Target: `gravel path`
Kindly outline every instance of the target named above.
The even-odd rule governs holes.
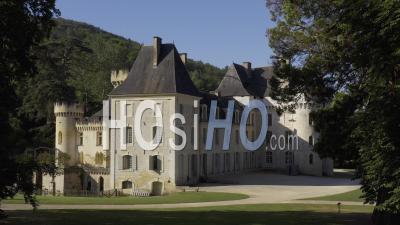
[[[354,190],[360,187],[358,181],[356,181],[345,178],[316,177],[310,176],[290,176],[279,174],[261,172],[242,175],[238,175],[218,178],[219,183],[204,184],[200,187],[200,191],[224,192],[237,193],[241,193],[249,195],[247,199],[227,201],[188,203],[164,204],[128,205],[40,205],[38,209],[149,209],[172,208],[202,207],[211,206],[219,206],[248,204],[281,203],[325,204],[335,204],[338,202],[330,201],[304,200],[297,200],[302,199],[336,194]],[[30,205],[22,204],[2,204],[2,210],[28,210],[32,209]],[[363,205],[359,202],[342,202],[343,205]]]

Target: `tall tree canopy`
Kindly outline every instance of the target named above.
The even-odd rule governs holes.
[[[54,147],[54,118],[53,111],[54,103],[59,101],[68,102],[79,102],[85,104],[86,114],[90,115],[102,108],[102,100],[106,99],[112,88],[110,81],[110,71],[116,69],[129,69],[134,61],[141,47],[139,43],[110,33],[88,24],[60,18],[56,18],[60,13],[55,7],[55,0],[27,0],[21,1],[5,0],[0,2],[0,28],[1,32],[0,71],[0,119],[1,129],[0,138],[2,142],[0,156],[0,199],[12,196],[18,191],[23,191],[27,199],[35,203],[33,196],[35,189],[32,180],[32,172],[55,172],[52,162],[48,163],[48,159],[40,161],[18,157],[27,148],[45,147],[50,148]],[[192,78],[200,90],[214,90],[224,74],[224,70],[200,61],[188,60],[187,68]]]
[[[19,81],[28,77],[33,77],[36,73],[35,60],[33,54],[32,49],[39,44],[41,40],[47,36],[54,24],[52,17],[59,14],[55,6],[55,0],[23,0],[19,1],[11,0],[2,0],[0,3],[0,38],[1,42],[0,49],[0,127],[0,139],[2,143],[0,147],[0,200],[13,195],[18,191],[23,191],[27,199],[34,203],[32,196],[34,190],[34,186],[32,182],[32,172],[44,168],[31,159],[22,159],[16,156],[26,148],[26,142],[21,141],[20,137],[23,130],[19,128],[20,121],[17,115],[17,109],[20,105],[20,101],[15,91],[16,85]],[[23,93],[27,95],[30,93]]]
[[[110,81],[110,71],[116,69],[129,69],[134,61],[141,47],[139,43],[110,33],[88,24],[75,21],[57,18],[49,37],[43,40],[39,45],[34,48],[33,53],[36,59],[35,64],[37,72],[36,76],[21,79],[16,83],[17,93],[22,105],[17,110],[18,116],[23,120],[19,124],[21,133],[24,137],[24,141],[33,146],[54,146],[54,122],[53,109],[54,103],[58,101],[69,102],[79,102],[85,105],[87,115],[89,116],[102,108],[102,100],[106,99],[112,88]],[[209,64],[189,59],[187,65],[187,69],[198,88],[202,90],[214,90],[226,71]]]
[[[267,0],[267,5],[276,24],[268,33],[270,44],[276,57],[275,68],[276,78],[272,80],[273,97],[281,102],[295,102],[304,95],[307,100],[326,106],[314,113],[316,128],[320,131],[321,137],[315,148],[321,155],[335,157],[344,160],[355,159],[358,167],[358,176],[361,178],[365,201],[377,203],[373,217],[375,224],[393,224],[400,211],[400,88],[399,84],[400,42],[400,2],[395,0],[329,0],[325,1],[313,0]]]

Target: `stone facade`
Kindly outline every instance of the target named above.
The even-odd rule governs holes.
[[[88,118],[84,116],[83,106],[75,104],[56,103],[54,107],[56,122],[56,150],[68,154],[69,159],[64,165],[64,173],[55,177],[43,177],[43,188],[53,192],[68,193],[83,191],[95,193],[118,189],[128,194],[136,192],[145,192],[159,195],[173,192],[178,185],[191,185],[227,174],[243,173],[248,171],[266,169],[283,171],[290,174],[331,175],[333,170],[333,163],[331,159],[321,159],[313,150],[313,145],[318,139],[318,135],[313,128],[310,113],[315,105],[305,101],[298,102],[295,112],[285,112],[280,115],[276,112],[276,103],[269,96],[268,82],[271,75],[266,73],[272,68],[251,68],[251,63],[245,63],[241,66],[233,64],[227,74],[227,79],[237,72],[245,73],[249,76],[257,76],[258,71],[262,71],[266,83],[261,95],[246,89],[245,94],[226,89],[231,85],[225,79],[214,93],[190,94],[198,90],[179,89],[181,80],[190,80],[185,69],[186,55],[178,55],[175,48],[162,44],[160,39],[156,37],[149,53],[153,58],[146,56],[146,45],[129,73],[125,71],[112,72],[111,79],[114,89],[107,102],[111,120],[118,120],[122,109],[128,116],[123,128],[108,128],[104,127],[102,110]],[[252,99],[258,99],[264,102],[269,114],[268,137],[262,147],[254,151],[247,151],[241,143],[239,136],[239,127],[242,108]],[[159,104],[163,115],[163,133],[160,144],[155,150],[147,151],[141,148],[135,139],[134,128],[134,117],[138,104],[145,100],[152,100]],[[235,101],[234,115],[229,150],[222,150],[224,129],[215,130],[212,150],[206,150],[205,146],[210,110],[210,100],[218,100],[217,118],[221,119],[226,112],[226,104],[230,99]],[[157,67],[167,70],[171,68],[175,74],[175,91],[170,91],[167,86],[154,92],[152,85],[159,81],[143,81],[132,79],[145,85],[149,82],[151,93],[129,90],[131,76],[138,76],[135,73],[142,64],[153,66],[143,72],[143,76],[153,76],[144,73],[167,74],[171,71],[157,71]],[[186,120],[185,124],[175,125],[184,130],[187,136],[187,144],[181,151],[171,150],[168,140],[172,139],[175,143],[179,143],[178,138],[169,128],[170,116],[175,113],[182,113]],[[155,118],[152,110],[147,110],[143,113],[140,130],[145,140],[151,140],[155,135]],[[271,150],[272,134],[276,136],[275,144],[279,144],[279,137],[296,133],[298,140],[297,150],[290,150],[289,145],[280,150]],[[246,124],[246,132],[250,140],[257,138],[261,125],[261,117],[257,111],[252,111]],[[198,115],[197,143],[199,148],[194,151],[194,114]],[[175,68],[163,64],[170,63],[168,57],[175,61]],[[119,145],[122,139],[126,145]],[[164,82],[169,82],[170,78],[166,78]],[[121,103],[126,103],[125,107],[121,107]]]

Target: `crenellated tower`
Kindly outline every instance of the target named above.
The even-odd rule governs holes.
[[[73,166],[77,164],[79,160],[79,157],[77,149],[77,138],[76,121],[82,119],[84,115],[84,107],[79,104],[55,103],[54,108],[54,112],[56,119],[56,133],[55,148],[60,151],[69,155],[69,160],[65,162],[65,166]]]

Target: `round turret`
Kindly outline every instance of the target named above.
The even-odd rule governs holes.
[[[84,115],[84,106],[77,104],[59,103],[55,103],[54,108],[54,112],[56,119],[56,133],[55,148],[61,152],[66,153],[69,159],[65,161],[65,166],[72,166],[77,164],[79,159],[78,155],[77,146],[77,141],[78,135],[75,124],[76,124],[76,121],[82,119]]]

